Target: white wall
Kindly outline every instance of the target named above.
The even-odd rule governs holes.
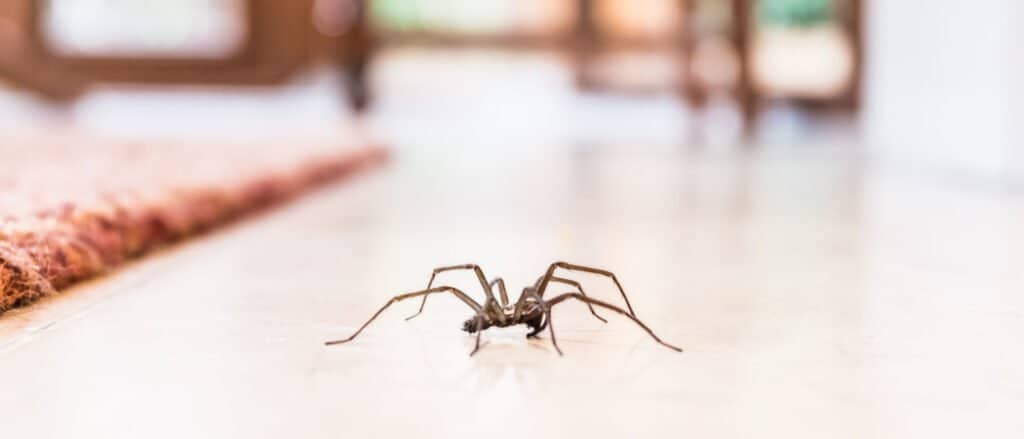
[[[1009,76],[1011,80],[1008,96],[1009,102],[1009,122],[1010,136],[1007,154],[1007,168],[1013,182],[1018,185],[1024,186],[1024,25],[1024,2],[1018,1],[1012,1],[1007,22],[1016,24],[1010,26]]]
[[[948,173],[967,174],[973,177],[1004,179],[1024,170],[1016,145],[1024,136],[1024,130],[1017,126],[1024,115],[1024,106],[1016,105],[1024,95],[1024,75],[1016,74],[1024,71],[1024,49],[1020,48],[1024,32],[1011,28],[1011,13],[1024,19],[1024,7],[1015,0],[933,0],[926,2],[899,0],[869,0],[866,5],[867,28],[864,126],[873,156],[885,162]]]

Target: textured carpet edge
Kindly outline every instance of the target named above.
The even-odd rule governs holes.
[[[182,240],[201,232],[295,197],[314,188],[342,179],[387,158],[387,150],[379,147],[366,147],[358,150],[312,158],[290,169],[282,169],[218,186],[175,187],[161,189],[161,197],[155,200],[128,193],[109,196],[98,204],[79,208],[67,207],[50,212],[33,219],[31,227],[8,227],[0,229],[0,315],[8,310],[29,304],[40,298],[57,293],[78,282],[98,276],[130,259],[138,257],[157,247]]]

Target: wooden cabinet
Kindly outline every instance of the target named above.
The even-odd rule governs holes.
[[[54,35],[46,25],[53,7],[71,7],[75,2],[13,0],[2,4],[0,19],[4,31],[0,36],[0,72],[17,83],[39,91],[42,95],[57,98],[70,98],[90,84],[100,82],[219,84],[271,84],[283,81],[297,68],[305,63],[313,51],[311,17],[313,0],[238,0],[238,21],[244,24],[240,41],[228,52],[211,54],[207,51],[189,51],[187,47],[179,53],[160,51],[151,54],[120,50],[104,53],[100,50],[64,50],[54,44]],[[113,9],[104,13],[117,14]]]

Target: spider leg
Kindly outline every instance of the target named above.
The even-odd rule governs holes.
[[[583,302],[595,305],[615,312],[623,315],[629,318],[642,328],[656,341],[662,345],[678,352],[682,352],[682,349],[665,342],[658,337],[650,328],[633,315],[623,309],[605,302],[575,293],[566,293],[553,298],[546,303],[546,307],[549,309],[555,305],[564,301],[570,298],[574,298]],[[554,342],[554,334],[552,330],[552,339]],[[550,321],[550,311],[548,318]]]
[[[581,295],[586,296],[582,286],[579,282],[572,280],[553,276],[549,280],[550,283],[560,283],[568,285],[576,288]],[[607,320],[597,314],[592,304],[586,303],[592,315],[602,322],[607,323]]]
[[[540,297],[535,291],[531,291],[532,296],[536,299],[538,304],[545,314],[545,321],[544,326],[548,327],[551,338],[552,344],[560,356],[564,355],[557,343],[556,335],[552,324],[551,323],[551,315],[550,308]],[[532,335],[536,335],[536,333],[543,329],[543,325],[541,328],[535,331]]]
[[[497,285],[499,289],[499,298],[500,296],[502,306],[508,306],[510,302],[509,303],[509,298],[507,293],[506,286],[504,281],[501,277],[497,277],[489,283],[489,287],[493,290],[494,286]]]
[[[475,355],[480,348],[480,342],[482,330],[482,320],[478,319],[476,323],[476,331],[475,346],[473,350],[471,351],[470,356]]]
[[[526,299],[530,296],[532,288],[526,286],[523,290],[519,296],[515,305],[513,315],[513,321],[519,322],[523,314]]]
[[[525,311],[525,307],[528,303],[526,299],[531,298],[543,308],[543,300],[538,297],[535,293],[536,290],[532,288],[525,288],[517,304],[514,316],[515,321],[520,321],[521,317]],[[527,338],[534,338],[548,326],[548,317],[546,313],[545,314],[540,325],[527,334]]]
[[[558,277],[551,277],[549,282],[556,283],[561,283],[576,287],[579,293],[585,296],[587,296],[580,283],[572,280]],[[527,335],[528,338],[535,337],[547,327],[549,319],[545,318],[541,325]],[[597,314],[593,307],[589,302],[587,305],[593,315],[598,319],[604,323],[607,323],[607,320]],[[533,289],[534,291],[544,278],[543,276],[538,278],[534,285]]]
[[[464,264],[458,265],[435,268],[428,283],[427,289],[431,289],[437,275],[446,271],[461,270],[473,270],[480,283],[488,302],[497,302],[482,270],[477,264]],[[406,318],[406,320],[410,320],[418,316],[423,312],[427,298],[425,294],[419,308],[416,313]]]
[[[571,271],[579,271],[598,275],[610,278],[615,284],[624,300],[629,311],[629,314],[635,316],[635,313],[623,288],[614,273],[606,270],[590,267],[562,262],[555,262],[549,266],[548,270],[542,278],[537,286],[538,295],[543,296],[547,286],[551,281],[554,276],[555,271],[559,268]]]
[[[423,296],[425,297],[431,294],[449,292],[457,297],[473,309],[478,315],[482,314],[483,308],[471,298],[460,290],[449,286],[443,286],[395,296],[392,298],[382,307],[352,335],[345,339],[336,340],[325,342],[325,345],[343,344],[350,341],[357,336],[386,309],[393,304],[409,298]]]

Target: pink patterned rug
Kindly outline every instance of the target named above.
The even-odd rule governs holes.
[[[33,137],[0,139],[0,312],[58,292],[77,282],[101,274],[156,247],[174,242],[329,182],[340,179],[386,158],[383,148],[342,146],[336,142],[298,140],[288,144],[171,144],[115,142],[68,136],[44,139]]]

